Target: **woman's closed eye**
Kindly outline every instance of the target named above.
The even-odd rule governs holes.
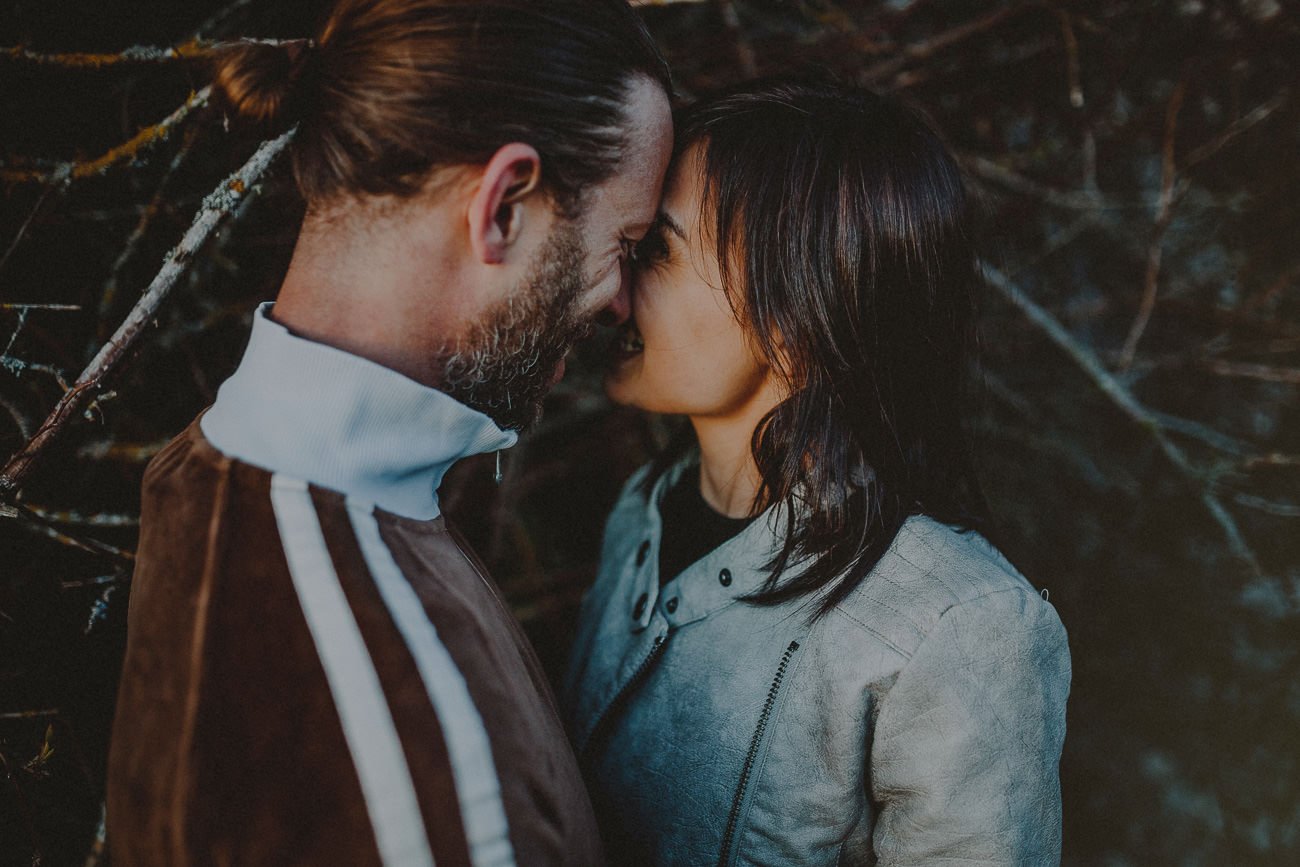
[[[645,269],[664,262],[668,259],[669,251],[662,222],[657,220],[651,226],[642,239],[633,245],[631,262],[634,269]]]

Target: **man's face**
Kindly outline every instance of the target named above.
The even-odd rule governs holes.
[[[540,418],[541,404],[546,392],[559,378],[556,374],[571,346],[590,332],[590,318],[580,311],[580,301],[584,295],[583,266],[586,257],[581,235],[570,222],[558,222],[533,264],[523,286],[490,310],[442,361],[442,390],[492,418],[502,428],[523,430]]]
[[[629,150],[617,172],[602,184],[584,192],[582,214],[574,220],[558,219],[518,289],[487,311],[441,360],[442,390],[490,416],[500,427],[523,430],[537,421],[546,392],[563,376],[563,359],[575,342],[589,335],[595,318],[607,310],[620,323],[627,316],[630,278],[627,260],[631,245],[645,234],[656,216],[672,145],[671,113],[664,90],[648,79],[638,79],[631,90],[627,109]]]

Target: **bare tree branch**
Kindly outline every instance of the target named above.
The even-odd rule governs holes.
[[[1216,359],[1203,361],[1202,366],[1214,373],[1222,376],[1248,378],[1265,381],[1292,384],[1300,384],[1300,369],[1275,367],[1267,365]]]
[[[8,246],[0,257],[0,272],[2,270],[23,239],[36,216],[45,204],[51,193],[57,191],[61,192],[68,186],[71,169],[65,165],[57,168],[53,171],[44,188]],[[3,169],[0,169],[0,177],[3,177]]]
[[[1154,310],[1163,251],[1163,240],[1172,219],[1175,181],[1177,176],[1175,160],[1176,123],[1187,92],[1187,79],[1183,76],[1175,87],[1166,108],[1162,153],[1161,185],[1153,235],[1148,250],[1142,295],[1138,312],[1132,324],[1119,354],[1118,367],[1121,371],[1128,369],[1132,363],[1139,342]]]
[[[19,377],[25,370],[31,370],[47,374],[53,378],[65,393],[70,387],[63,372],[54,366],[42,363],[32,362],[5,354],[0,356],[0,366],[12,373],[15,377]]]
[[[1250,458],[1243,463],[1243,469],[1250,470],[1265,466],[1300,467],[1300,455],[1291,455],[1279,453],[1269,453]]]
[[[98,867],[102,862],[106,853],[106,802],[101,802],[101,812],[94,840],[85,860],[83,867]]]
[[[237,208],[242,200],[256,189],[254,185],[294,135],[296,127],[276,138],[264,142],[243,166],[228,178],[207,198],[181,242],[167,257],[161,269],[131,312],[110,340],[104,345],[25,447],[12,457],[0,477],[0,495],[11,494],[17,490],[43,450],[90,401],[106,379],[134,344],[199,249],[228,215]]]
[[[1271,98],[1240,117],[1214,138],[1190,152],[1183,161],[1183,172],[1218,153],[1226,145],[1238,136],[1264,120],[1286,103],[1290,96],[1290,89],[1283,88]]]
[[[160,440],[154,442],[138,443],[106,441],[90,443],[80,447],[77,452],[78,457],[90,460],[118,460],[134,463],[145,463],[165,447],[168,440]]]
[[[20,527],[33,533],[47,537],[61,544],[100,556],[105,556],[123,564],[131,564],[134,560],[134,555],[130,552],[95,539],[72,534],[61,530],[32,510],[21,504],[14,506],[0,504],[0,518],[15,519]]]
[[[0,169],[0,180],[11,182],[43,181],[54,186],[65,184],[69,181],[100,174],[115,165],[134,159],[153,146],[169,137],[176,127],[196,109],[206,105],[210,99],[211,86],[209,85],[190,95],[186,102],[157,124],[146,127],[126,142],[111,149],[100,156],[87,161],[67,162],[52,170],[46,171],[30,169]]]
[[[1167,436],[1158,419],[1131,394],[1104,366],[1092,351],[1075,339],[1055,317],[1035,302],[1019,287],[993,266],[983,262],[982,268],[986,281],[1016,307],[1074,361],[1112,403],[1150,434],[1170,462],[1190,480],[1198,484],[1202,502],[1224,534],[1234,555],[1248,565],[1255,574],[1262,574],[1258,560],[1241,533],[1236,521],[1226,510],[1205,473],[1193,465],[1183,450]]]
[[[61,711],[56,708],[45,708],[43,709],[34,709],[21,711],[0,713],[0,720],[11,720],[43,718],[53,716],[57,716]]]
[[[227,26],[238,13],[243,11],[253,4],[253,0],[234,0],[230,4],[215,12],[201,24],[193,33],[193,38],[199,39],[221,34],[227,31]]]
[[[199,51],[199,43],[192,41],[173,47],[133,46],[116,53],[91,53],[81,52],[59,53],[44,53],[31,50],[19,45],[0,49],[0,57],[13,61],[20,61],[39,65],[78,69],[97,69],[127,65],[152,64],[167,62],[192,57]]]
[[[1070,14],[1064,9],[1057,8],[1055,11],[1059,21],[1063,40],[1066,49],[1068,90],[1069,102],[1073,108],[1080,109],[1084,107],[1084,97],[1081,82],[1078,43],[1074,30]]]
[[[0,58],[46,66],[55,66],[68,69],[89,69],[94,70],[122,66],[168,63],[173,61],[202,59],[229,45],[245,43],[279,46],[307,41],[300,39],[268,39],[247,38],[225,42],[215,42],[198,39],[193,39],[175,46],[131,46],[119,52],[109,53],[45,53],[33,51],[20,45],[0,48]]]
[[[925,60],[942,51],[989,30],[1011,17],[1033,7],[1027,4],[1009,4],[982,16],[951,28],[922,41],[907,45],[893,57],[875,64],[862,71],[858,76],[858,82],[865,85],[875,83],[895,75],[913,62]]]
[[[99,308],[100,336],[101,341],[107,338],[106,328],[116,296],[121,274],[145,236],[155,217],[162,209],[167,185],[188,157],[197,139],[201,125],[193,125],[188,129],[184,140],[158,184],[153,197],[141,215],[136,225],[113,264],[100,296]]]
[[[732,38],[735,47],[737,62],[742,73],[745,78],[752,78],[758,75],[757,60],[752,46],[740,21],[734,0],[719,0],[720,11],[725,25]]]
[[[28,504],[27,507],[33,514],[50,523],[71,526],[106,528],[131,528],[139,526],[140,520],[138,515],[101,513],[85,514],[75,510],[52,510]]]
[[[1233,501],[1242,506],[1264,512],[1278,517],[1293,518],[1300,518],[1300,505],[1274,502],[1255,495],[1238,492],[1232,495]]]

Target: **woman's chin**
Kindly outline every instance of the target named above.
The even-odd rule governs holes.
[[[633,358],[607,367],[603,381],[603,388],[608,399],[614,404],[644,409],[644,395],[639,387]]]
[[[625,406],[632,405],[629,385],[623,372],[617,368],[608,368],[603,379],[603,387],[606,397],[615,404]]]

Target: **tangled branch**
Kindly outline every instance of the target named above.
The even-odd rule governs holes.
[[[304,40],[257,39],[249,38],[225,42],[209,41],[195,38],[175,46],[132,46],[116,53],[90,53],[86,52],[52,53],[37,52],[20,45],[0,49],[0,58],[46,66],[53,66],[68,69],[100,70],[113,67],[158,64],[207,58],[227,45],[238,43],[250,43],[272,45],[282,45],[300,42]]]
[[[224,181],[207,198],[181,242],[167,257],[161,269],[126,319],[61,399],[36,433],[19,452],[12,457],[0,475],[0,495],[8,495],[17,491],[44,449],[93,398],[106,379],[134,345],[196,253],[226,217],[232,213],[245,197],[256,190],[255,184],[294,135],[296,127],[276,138],[264,142],[241,168]]]
[[[133,160],[150,148],[169,137],[174,130],[195,110],[208,104],[211,92],[210,86],[206,86],[191,94],[183,104],[160,122],[146,127],[126,142],[93,159],[61,163],[51,170],[0,168],[0,179],[9,182],[45,182],[54,186],[66,185],[70,181],[101,174],[112,166]]]
[[[1181,447],[1167,435],[1159,416],[1142,405],[1123,384],[1110,373],[1092,351],[1074,338],[1054,316],[1031,299],[1023,290],[998,269],[984,262],[982,269],[986,282],[1016,307],[1074,361],[1108,399],[1127,416],[1150,434],[1169,461],[1189,479],[1199,486],[1201,502],[1222,530],[1232,552],[1256,574],[1263,572],[1256,556],[1246,541],[1233,517],[1226,509],[1214,488],[1212,479],[1193,464]]]

